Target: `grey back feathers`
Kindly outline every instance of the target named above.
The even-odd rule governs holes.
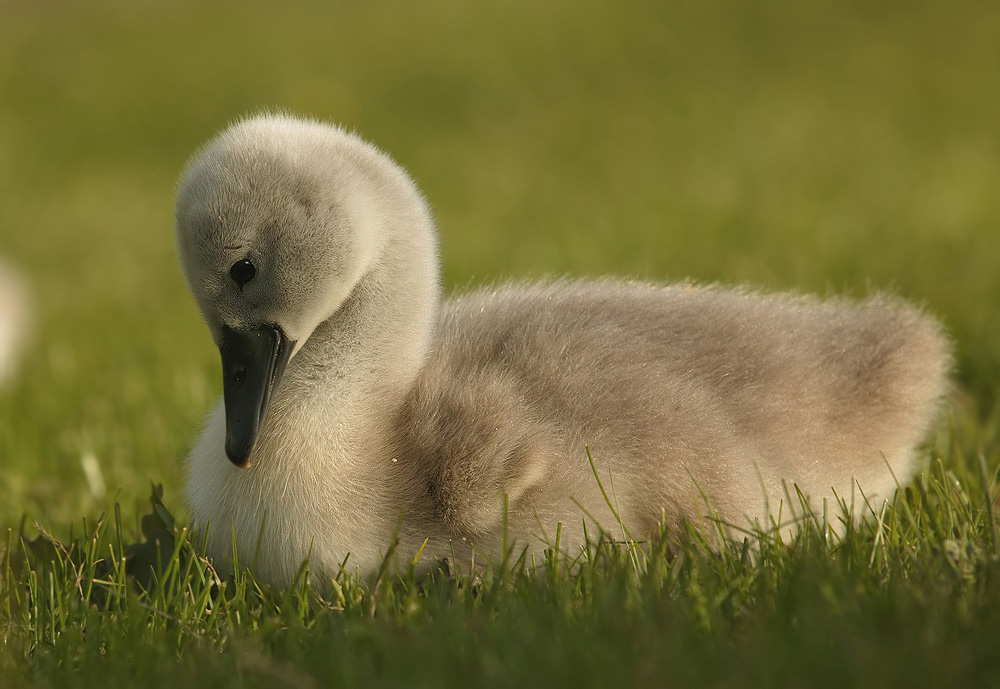
[[[687,285],[662,286],[613,280],[504,285],[439,303],[435,236],[427,207],[409,178],[386,155],[336,127],[282,116],[260,116],[238,123],[210,143],[190,164],[180,187],[177,216],[179,247],[189,283],[218,345],[226,332],[268,327],[295,344],[287,368],[264,398],[260,427],[244,470],[227,461],[225,447],[233,413],[220,404],[191,455],[188,497],[197,524],[209,527],[209,550],[219,558],[231,552],[234,532],[240,552],[257,553],[256,574],[275,583],[287,582],[310,551],[312,570],[333,573],[345,557],[363,572],[374,570],[398,529],[404,553],[428,539],[426,559],[475,549],[496,555],[505,522],[509,537],[530,548],[543,548],[561,523],[563,546],[574,550],[583,540],[585,519],[610,529],[615,523],[591,469],[587,451],[632,534],[651,534],[662,520],[709,517],[709,508],[737,529],[794,512],[785,492],[796,485],[815,502],[841,496],[860,514],[865,503],[884,501],[919,469],[914,448],[928,432],[947,387],[950,348],[936,320],[891,296],[875,295],[860,302]],[[257,275],[243,286],[229,278],[230,266],[249,256]]]

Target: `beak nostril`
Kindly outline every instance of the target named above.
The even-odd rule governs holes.
[[[234,372],[233,377],[233,382],[238,385],[241,385],[244,381],[246,377],[246,369],[242,366],[237,368]]]

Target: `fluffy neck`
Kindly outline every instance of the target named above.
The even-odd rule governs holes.
[[[352,292],[335,314],[319,325],[289,364],[284,387],[292,395],[308,394],[313,387],[327,399],[334,396],[345,400],[372,393],[391,394],[408,390],[419,372],[429,350],[438,304],[437,272],[426,268],[428,261],[405,255],[406,251],[393,251],[380,265],[360,279]]]
[[[368,230],[380,238],[378,251],[341,306],[315,330],[289,363],[274,403],[300,408],[314,406],[324,410],[336,409],[355,418],[340,420],[362,428],[371,427],[371,417],[384,417],[387,407],[400,400],[412,386],[430,350],[440,296],[435,236],[432,222],[422,199],[406,178],[394,180],[395,198],[374,213],[368,208]],[[388,172],[403,175],[394,168]]]

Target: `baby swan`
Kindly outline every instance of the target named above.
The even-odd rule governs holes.
[[[30,331],[31,312],[24,282],[13,269],[0,260],[0,391],[14,377]]]
[[[348,568],[371,573],[397,535],[401,551],[411,556],[427,538],[423,561],[453,553],[497,555],[507,509],[507,538],[540,549],[562,523],[562,544],[573,550],[583,541],[585,513],[608,529],[615,523],[588,462],[587,449],[633,535],[651,532],[661,520],[706,516],[706,499],[722,519],[740,527],[790,512],[783,481],[819,501],[837,496],[881,502],[918,469],[913,449],[929,430],[947,385],[950,347],[934,319],[888,296],[873,296],[859,303],[715,288],[605,281],[504,285],[440,303],[435,231],[426,203],[407,174],[379,150],[337,127],[280,115],[261,115],[236,123],[208,143],[187,166],[177,198],[177,241],[187,280],[223,359],[224,395],[191,454],[187,495],[196,524],[208,529],[209,554],[224,559],[235,547],[262,581],[288,584],[307,555],[314,573],[333,575],[349,554]]]

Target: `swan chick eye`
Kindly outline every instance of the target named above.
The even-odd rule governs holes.
[[[255,278],[256,272],[256,267],[249,259],[241,259],[232,265],[229,271],[230,276],[241,288]]]

